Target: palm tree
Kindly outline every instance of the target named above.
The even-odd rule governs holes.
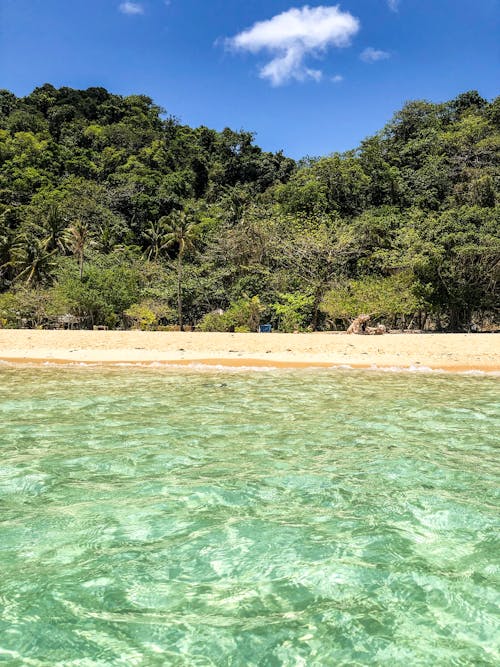
[[[54,203],[49,206],[46,218],[42,224],[42,228],[45,234],[44,243],[45,247],[49,251],[56,249],[64,253],[66,252],[67,228],[67,220],[61,213],[59,205]]]
[[[148,226],[143,234],[146,240],[146,249],[145,253],[148,260],[157,261],[163,251],[167,248],[169,243],[167,227],[165,222],[166,218],[165,217],[155,222],[149,222]]]
[[[10,260],[12,247],[12,240],[7,230],[5,231],[0,231],[0,289],[3,284],[8,284],[8,277],[11,272],[10,269],[11,264]]]
[[[185,252],[194,248],[194,242],[198,236],[202,226],[197,217],[197,212],[192,208],[181,210],[175,210],[167,216],[162,217],[159,222],[164,225],[165,231],[164,241],[165,247],[169,247],[173,245],[177,245],[177,289],[178,321],[181,332],[183,329],[182,295],[183,259]]]
[[[16,276],[16,279],[24,278],[27,285],[37,284],[42,282],[50,273],[53,267],[53,257],[57,250],[48,251],[42,240],[35,236],[25,234],[17,238],[12,248],[10,265],[19,271]]]
[[[67,231],[67,239],[68,245],[73,253],[78,259],[80,280],[83,280],[83,270],[85,255],[85,251],[86,247],[90,241],[90,234],[88,224],[78,219]]]

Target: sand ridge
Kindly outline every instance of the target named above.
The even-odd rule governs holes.
[[[52,363],[143,364],[158,363],[182,365],[196,364],[238,366],[301,367],[350,366],[354,368],[424,368],[454,371],[500,371],[500,334],[390,334],[382,336],[363,336],[332,332],[288,334],[112,331],[10,330],[0,330],[0,360],[21,363]]]

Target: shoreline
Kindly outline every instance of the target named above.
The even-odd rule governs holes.
[[[213,369],[230,371],[235,370],[316,370],[356,371],[387,372],[464,374],[479,375],[500,376],[500,369],[496,366],[477,368],[461,365],[442,366],[434,368],[423,366],[383,366],[375,364],[345,364],[337,365],[325,362],[299,362],[269,361],[253,359],[243,359],[239,360],[223,359],[164,360],[148,362],[140,361],[125,361],[97,362],[50,358],[34,358],[29,360],[16,358],[0,358],[0,366],[14,367],[33,367],[94,368],[124,368],[163,369],[209,370]]]
[[[383,336],[363,336],[332,332],[293,334],[282,334],[116,331],[56,330],[0,330],[0,361],[16,365],[56,365],[198,367],[255,368],[327,368],[377,370],[468,372],[500,373],[500,334],[387,334]]]

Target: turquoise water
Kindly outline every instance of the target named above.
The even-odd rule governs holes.
[[[498,436],[500,432],[499,385],[498,378],[330,371],[202,372],[132,369],[0,369],[0,665],[227,666],[500,665],[499,600],[500,565]]]

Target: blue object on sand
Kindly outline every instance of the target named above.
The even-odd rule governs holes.
[[[263,324],[259,325],[259,333],[271,333],[272,329],[271,324]]]

